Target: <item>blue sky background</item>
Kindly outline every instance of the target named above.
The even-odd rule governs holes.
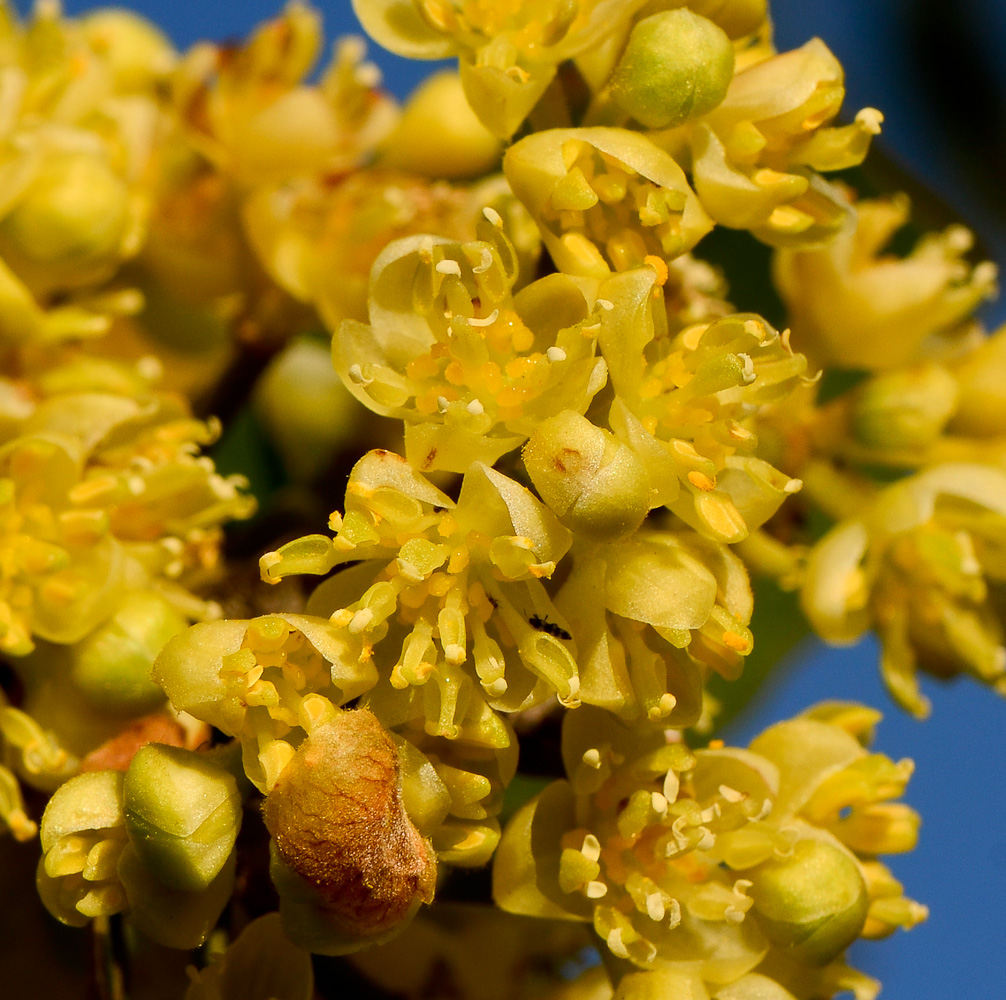
[[[1006,752],[1006,703],[970,681],[925,687],[935,706],[931,719],[920,724],[894,707],[878,681],[876,647],[868,641],[848,651],[807,645],[780,673],[730,735],[736,741],[747,740],[765,726],[823,698],[860,699],[885,711],[877,748],[895,758],[911,756],[918,766],[907,798],[924,817],[920,847],[911,855],[893,859],[892,867],[910,894],[932,908],[928,924],[880,943],[864,943],[853,949],[852,962],[884,982],[883,1000],[983,1000],[1003,995],[1003,899],[1006,894],[1006,798],[1003,785]],[[956,0],[954,5],[926,0],[773,0],[779,48],[791,48],[819,34],[846,65],[850,113],[865,105],[877,106],[887,115],[882,142],[884,149],[939,191],[979,233],[1001,266],[1006,262],[1006,189],[995,142],[1006,144],[1006,129],[991,130],[996,123],[1006,126],[1006,58],[1006,0]],[[268,0],[202,0],[197,4],[140,0],[131,6],[155,20],[183,47],[200,38],[236,38],[279,8]],[[374,47],[371,56],[383,67],[389,88],[402,95],[428,68],[394,59]],[[348,0],[322,4],[329,36],[357,29]],[[990,311],[989,320],[1003,321],[1006,311],[1001,303]],[[906,41],[928,32],[928,42],[913,48]],[[958,58],[946,55],[954,30]],[[68,1],[69,14],[93,5]],[[927,11],[933,18],[920,28]]]

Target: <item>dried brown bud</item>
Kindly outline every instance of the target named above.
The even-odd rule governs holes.
[[[420,902],[432,902],[436,877],[436,854],[408,817],[402,801],[399,759],[395,744],[369,709],[341,712],[332,723],[319,727],[306,738],[283,771],[264,805],[264,818],[280,858],[293,871],[317,890],[326,919],[354,938],[382,937],[413,915]]]

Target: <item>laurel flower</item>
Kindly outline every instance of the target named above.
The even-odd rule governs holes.
[[[857,640],[869,627],[875,629],[883,644],[881,668],[886,685],[899,703],[919,717],[928,714],[928,700],[920,693],[916,672],[921,669],[944,678],[965,672],[1001,690],[1006,686],[1006,639],[996,594],[1002,585],[1001,520],[1005,514],[1006,476],[998,469],[976,464],[950,463],[933,467],[882,490],[860,515],[841,521],[811,551],[801,598],[802,607],[815,630],[828,641],[845,643]]]
[[[704,209],[720,224],[749,231],[769,245],[813,249],[829,242],[850,220],[850,208],[838,190],[825,182],[816,171],[840,170],[859,164],[865,156],[872,136],[878,133],[883,116],[873,108],[862,109],[850,126],[827,126],[838,112],[845,94],[843,69],[821,40],[813,39],[798,49],[766,58],[737,72],[721,104],[689,129],[693,182]],[[674,137],[667,138],[672,149],[675,145]]]
[[[335,537],[307,536],[261,558],[263,578],[272,582],[294,573],[325,573],[345,562],[360,563],[325,582],[310,604],[329,613],[351,661],[373,662],[403,698],[419,697],[425,708],[427,733],[452,739],[467,731],[495,725],[485,706],[510,712],[536,703],[555,693],[564,703],[577,704],[579,684],[573,646],[543,584],[570,545],[570,534],[532,493],[486,466],[474,465],[467,473],[456,503],[411,468],[405,460],[386,451],[369,452],[354,468],[346,492],[346,511],[331,518]]]
[[[46,807],[40,831],[42,849],[36,879],[41,900],[52,915],[65,924],[82,927],[95,917],[126,913],[129,924],[168,947],[193,948],[204,942],[232,892],[234,876],[233,847],[240,823],[240,803],[234,778],[218,764],[190,751],[150,744],[139,751],[125,774],[117,771],[93,771],[75,776],[57,790]]]
[[[621,128],[550,129],[525,137],[510,148],[504,158],[504,172],[512,188],[541,229],[544,242],[558,268],[563,272],[602,278],[613,272],[640,267],[648,255],[668,262],[691,249],[713,226],[675,159],[644,136]]]
[[[598,319],[591,288],[564,275],[550,275],[511,294],[518,277],[518,259],[495,210],[485,209],[477,241],[461,244],[433,237],[415,237],[390,244],[375,261],[370,290],[370,325],[344,321],[333,339],[334,366],[351,392],[373,411],[406,420],[406,455],[421,472],[443,469],[463,472],[474,460],[491,463],[523,442],[539,421],[565,408],[581,412],[604,383],[604,364],[595,356],[593,335]]]
[[[340,725],[340,706],[362,696],[378,720],[392,733],[405,810],[442,859],[454,864],[481,864],[491,854],[500,834],[494,816],[501,804],[502,790],[514,773],[517,747],[512,732],[484,706],[481,718],[477,713],[448,741],[425,733],[423,700],[402,699],[361,653],[353,636],[323,617],[280,613],[246,621],[200,623],[168,642],[154,665],[154,677],[177,707],[235,737],[240,745],[245,774],[260,791],[270,794],[293,761],[309,753],[301,747],[324,744],[330,727]]]
[[[982,301],[995,292],[996,267],[988,261],[971,268],[963,258],[974,242],[969,230],[956,225],[939,234],[927,234],[904,259],[884,252],[888,242],[909,219],[909,202],[905,196],[856,202],[857,224],[840,233],[828,247],[821,249],[783,249],[776,252],[773,278],[788,308],[795,344],[821,364],[874,371],[890,371],[917,361],[945,335],[953,333]]]
[[[507,829],[494,864],[494,897],[507,912],[590,921],[611,952],[641,969],[695,976],[702,982],[724,984],[753,974],[773,979],[797,997],[832,995],[845,968],[839,956],[866,929],[872,909],[884,914],[882,879],[866,870],[876,854],[913,847],[917,817],[908,807],[888,801],[902,793],[912,766],[869,753],[856,736],[867,738],[876,714],[858,706],[825,704],[767,730],[746,750],[716,746],[693,752],[656,731],[648,733],[589,707],[565,718],[562,751],[569,780],[556,782],[520,810]],[[925,908],[905,902],[900,911],[907,928],[925,917]],[[877,886],[872,902],[867,880]]]
[[[320,14],[303,3],[290,3],[279,17],[261,24],[242,45],[230,48],[200,42],[187,53],[173,77],[173,105],[189,142],[223,174],[244,187],[327,170],[342,171],[356,168],[392,126],[396,115],[392,99],[377,89],[381,77],[377,67],[364,61],[365,46],[361,38],[344,38],[336,47],[334,61],[315,86],[304,82],[318,55],[322,41]]]
[[[608,416],[613,432],[634,449],[646,467],[654,491],[651,506],[665,505],[697,530],[718,541],[735,542],[768,519],[801,484],[756,456],[758,411],[783,400],[803,382],[807,359],[793,352],[786,334],[780,335],[756,314],[736,314],[687,327],[672,336],[666,327],[660,285],[663,273],[653,265],[611,277],[600,289],[612,308],[602,314],[598,342],[608,367],[615,398]]]
[[[0,648],[18,657],[31,651],[36,637],[60,644],[76,644],[111,615],[130,591],[151,586],[188,618],[212,616],[215,610],[186,588],[214,567],[220,540],[219,524],[250,513],[251,500],[240,493],[241,480],[222,478],[197,450],[216,436],[214,427],[191,418],[181,404],[167,396],[134,400],[95,392],[56,396],[38,405],[0,452],[0,548],[4,554],[0,580]]]
[[[752,648],[753,639],[747,626],[754,605],[744,564],[725,547],[690,532],[641,531],[624,540],[602,545],[575,547],[571,553],[572,569],[555,599],[576,644],[580,674],[580,697],[584,703],[606,708],[625,720],[642,719],[679,729],[696,723],[702,708],[702,687],[709,668],[732,679],[739,675],[743,658]]]
[[[123,777],[119,772],[105,771],[81,775],[64,785],[51,799],[42,822],[41,835],[43,853],[37,878],[40,895],[45,906],[65,923],[82,927],[93,917],[121,912],[128,904],[117,870],[118,860],[127,842],[121,798]]]
[[[326,620],[310,616],[283,614],[252,619],[199,623],[167,643],[154,664],[153,679],[164,689],[176,709],[187,712],[240,741],[246,775],[262,791],[269,791],[305,736],[333,717],[336,707],[361,695],[377,680],[372,666],[349,659],[336,630]]]
[[[475,239],[484,207],[488,205],[500,214],[509,238],[514,243],[522,275],[532,271],[541,241],[522,208],[499,177],[468,187],[432,180],[382,164],[332,180],[327,174],[285,180],[280,184],[259,186],[249,194],[242,211],[242,224],[253,249],[273,280],[298,300],[313,304],[330,330],[335,331],[344,319],[366,320],[371,269],[383,249],[393,241],[428,232],[460,243]]]
[[[458,54],[461,77],[469,103],[488,130],[504,139],[512,135],[549,86],[560,63],[593,49],[613,35],[617,39],[627,28],[634,13],[643,5],[643,0],[575,0],[571,3],[555,0],[533,3],[528,0],[512,0],[491,4],[474,4],[453,0],[354,0],[354,9],[367,32],[379,43],[397,54],[415,58],[443,58]]]
[[[6,195],[0,221],[0,344],[50,344],[70,338],[92,337],[108,330],[107,305],[94,290],[141,248],[148,197],[143,183],[163,105],[158,93],[175,59],[169,41],[144,19],[121,10],[74,20],[64,18],[59,4],[41,4],[25,25],[8,15],[0,29],[5,51],[4,118]],[[142,70],[133,60],[136,45],[144,51]]]

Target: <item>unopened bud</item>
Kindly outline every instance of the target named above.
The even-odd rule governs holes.
[[[684,8],[657,13],[642,20],[634,28],[622,57],[610,80],[612,96],[621,108],[646,127],[657,129],[675,127],[712,110],[723,101],[733,76],[734,52],[732,44],[724,31],[711,21]]]
[[[170,888],[191,891],[206,889],[223,868],[232,851],[240,825],[241,801],[236,782],[231,774],[199,754],[179,748],[149,743],[137,752],[125,776],[123,790],[126,827],[134,850],[145,866],[161,883]]]
[[[453,72],[445,71],[433,75],[423,82],[410,97],[403,110],[401,118],[382,149],[382,164],[433,178],[454,178],[475,177],[488,173],[498,164],[502,151],[501,141],[488,131],[469,106],[458,75]]]
[[[80,287],[104,277],[117,265],[132,222],[126,185],[100,158],[81,153],[49,157],[23,195],[0,223],[0,252],[21,278],[37,293]]]
[[[139,591],[128,596],[109,620],[88,635],[74,650],[73,681],[95,707],[108,712],[135,715],[147,713],[164,701],[164,692],[150,679],[154,660],[169,639],[186,628],[188,623],[184,616],[159,595],[149,591]]]
[[[264,817],[279,858],[300,880],[302,887],[295,895],[315,894],[320,923],[330,922],[334,937],[361,941],[382,937],[407,922],[421,903],[433,900],[437,862],[433,849],[416,828],[403,806],[399,758],[393,741],[369,709],[340,712],[332,723],[317,728],[306,738],[283,771],[264,803]],[[311,950],[324,950],[325,942],[311,939]],[[288,933],[299,936],[287,922]],[[318,933],[313,926],[305,934]]]
[[[798,841],[789,857],[770,860],[744,873],[754,882],[750,892],[760,924],[772,942],[815,964],[826,964],[839,955],[859,936],[866,920],[869,900],[864,878],[855,859],[838,844],[815,838]]]
[[[926,447],[934,441],[954,412],[958,397],[958,388],[955,379],[943,368],[934,363],[878,376],[868,381],[859,391],[852,412],[852,426],[857,440],[866,446],[889,449]]]
[[[525,466],[539,494],[567,527],[594,540],[609,541],[625,536],[638,529],[649,509],[650,482],[643,464],[633,451],[610,433],[595,426],[586,418],[568,410],[541,422],[522,452]]]

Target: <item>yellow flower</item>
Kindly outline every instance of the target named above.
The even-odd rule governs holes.
[[[354,0],[353,6],[363,26],[375,40],[396,53],[414,58],[441,58],[458,54],[461,78],[470,105],[488,129],[502,138],[512,136],[555,77],[558,64],[593,49],[612,36],[619,38],[627,30],[632,17],[645,0],[505,0],[489,3],[467,0]]]
[[[503,217],[508,235],[514,242],[524,279],[536,263],[540,241],[536,230],[499,178],[466,188],[384,167],[375,167],[350,174],[334,183],[325,176],[295,179],[276,186],[262,185],[249,195],[241,215],[246,234],[263,266],[278,284],[297,299],[312,304],[332,332],[345,319],[366,320],[370,273],[385,246],[393,241],[423,233],[437,233],[441,237],[462,242],[475,239],[484,206],[489,205]]]
[[[873,863],[875,853],[911,848],[915,840],[899,832],[906,822],[918,824],[914,812],[888,800],[900,794],[911,771],[910,762],[895,763],[863,748],[877,715],[860,706],[824,704],[764,732],[746,750],[717,746],[692,753],[660,732],[625,726],[611,716],[586,707],[565,718],[562,753],[569,780],[554,783],[519,811],[506,830],[494,866],[494,897],[506,911],[544,917],[589,920],[612,953],[653,977],[625,977],[616,996],[647,997],[663,983],[692,981],[686,996],[734,996],[724,985],[765,983],[759,995],[772,997],[832,995],[825,982],[855,981],[839,956],[869,925],[871,935],[899,921],[908,928],[925,916],[924,908],[904,900]]]
[[[522,486],[484,465],[474,464],[466,475],[456,504],[396,455],[381,451],[368,453],[354,468],[347,488],[345,513],[333,515],[334,538],[307,536],[261,558],[263,578],[271,582],[296,573],[324,573],[345,562],[360,563],[325,582],[313,596],[310,607],[327,613],[350,662],[375,663],[401,699],[425,705],[426,732],[451,739],[470,733],[490,742],[509,741],[490,708],[509,712],[536,704],[555,693],[566,704],[577,704],[579,684],[574,649],[563,636],[564,626],[543,584],[570,546],[570,534],[547,508]]]
[[[882,490],[859,516],[840,521],[811,551],[800,602],[814,629],[829,642],[853,642],[872,626],[884,644],[881,665],[884,680],[896,700],[919,717],[928,714],[928,701],[920,694],[916,670],[923,669],[942,677],[966,672],[1001,690],[1006,684],[1006,649],[1003,624],[994,593],[1002,578],[1001,518],[1006,516],[1006,476],[1000,470],[976,464],[950,463],[936,466]]]
[[[766,58],[737,72],[720,106],[686,129],[690,142],[693,182],[703,206],[717,223],[746,230],[770,245],[810,249],[825,245],[850,221],[850,209],[838,190],[824,182],[816,171],[840,170],[858,164],[865,157],[871,137],[879,132],[882,115],[874,109],[863,109],[848,127],[825,127],[838,112],[844,97],[843,69],[821,40],[815,38],[799,49]],[[681,139],[672,133],[666,140],[673,148]]]
[[[461,244],[423,235],[391,243],[375,261],[370,287],[370,325],[345,320],[332,340],[335,367],[351,392],[373,411],[406,420],[406,455],[413,466],[423,472],[444,469],[462,472],[474,461],[492,463],[521,444],[540,421],[565,408],[581,413],[604,382],[604,365],[594,354],[599,307],[591,284],[560,275],[549,275],[511,294],[518,279],[518,257],[496,210],[487,208],[478,228],[479,240]]]
[[[693,528],[718,541],[735,543],[766,521],[801,484],[756,456],[758,412],[785,399],[803,382],[807,359],[793,352],[786,334],[780,335],[755,314],[736,314],[689,326],[672,336],[666,325],[658,270],[650,266],[613,276],[601,286],[600,293],[613,308],[603,311],[597,340],[608,367],[615,398],[608,417],[614,433],[636,451],[647,470],[654,491],[650,506],[665,505]]]
[[[577,545],[571,553],[572,567],[555,600],[576,644],[580,674],[580,698],[584,703],[601,706],[642,727],[641,719],[679,729],[696,723],[702,708],[702,686],[709,668],[733,679],[739,675],[744,656],[751,651],[753,640],[747,625],[754,607],[747,574],[741,562],[728,548],[687,531],[640,531],[625,539],[600,545]]]
[[[344,39],[337,47],[334,60],[317,85],[303,83],[318,54],[322,41],[320,15],[304,3],[292,2],[277,19],[261,24],[243,45],[231,51],[205,42],[193,47],[180,64],[173,79],[175,109],[186,130],[186,138],[225,175],[242,187],[328,170],[337,171],[355,168],[394,122],[392,100],[375,89],[381,78],[376,67],[363,61],[365,47],[360,39]]]
[[[963,257],[973,244],[971,234],[960,225],[922,238],[906,258],[897,258],[883,252],[890,239],[909,219],[908,198],[898,196],[885,200],[864,200],[855,204],[856,224],[840,232],[830,246],[822,249],[782,249],[776,253],[773,279],[788,307],[795,345],[821,364],[874,371],[890,371],[921,359],[925,351],[953,332],[995,288],[996,268],[989,262],[970,268]]]
[[[184,586],[212,568],[217,558],[221,522],[250,514],[252,500],[240,493],[241,480],[219,477],[209,460],[198,455],[198,447],[215,437],[215,428],[191,418],[179,401],[164,396],[136,400],[96,392],[56,396],[40,404],[21,426],[21,433],[0,448],[0,550],[4,554],[0,576],[0,647],[17,656],[32,650],[35,636],[60,644],[76,644],[111,615],[130,590],[152,585],[187,617],[213,616],[214,610]]]
[[[525,137],[510,148],[504,158],[504,172],[512,188],[541,229],[544,242],[561,272],[604,278],[611,272],[640,267],[649,255],[668,262],[691,249],[713,226],[676,160],[643,135],[623,129],[594,127],[570,129],[552,129]]]

